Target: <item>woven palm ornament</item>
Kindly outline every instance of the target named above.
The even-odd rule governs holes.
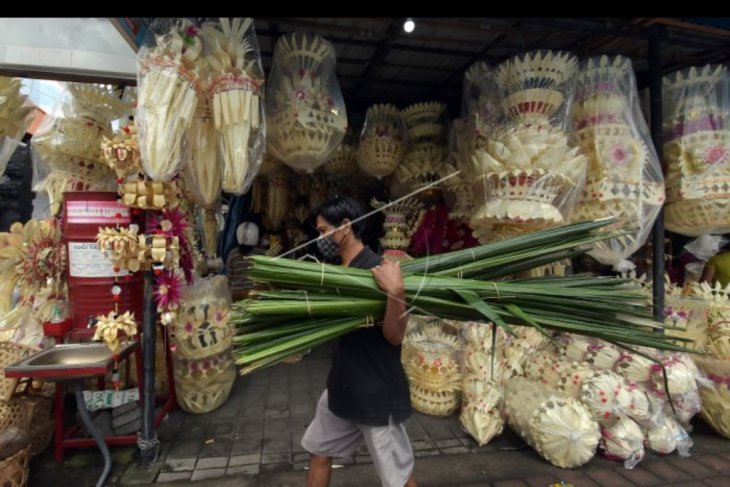
[[[563,396],[557,391],[546,385],[516,376],[508,382],[505,391],[505,409],[510,427],[516,432],[542,456],[552,464],[562,468],[574,468],[586,463],[594,456],[601,436],[598,424],[593,419],[588,409],[577,400]]]
[[[591,255],[604,264],[615,265],[635,252],[644,242],[664,200],[663,178],[659,161],[650,143],[648,129],[638,106],[638,93],[630,59],[620,56],[613,57],[599,56],[583,62],[577,78],[577,96],[572,112],[573,138],[588,159],[586,183],[572,219],[577,222],[612,216],[619,218],[619,224],[631,229],[631,234],[596,244]]]
[[[669,230],[689,236],[697,236],[707,233],[724,233],[730,230],[730,187],[727,182],[730,169],[730,131],[728,127],[730,107],[727,92],[730,76],[726,67],[721,65],[707,65],[703,67],[692,67],[667,76],[663,78],[664,155],[668,163],[667,190],[666,225]]]
[[[400,112],[395,106],[387,104],[377,104],[367,109],[365,122],[358,146],[358,163],[361,169],[371,176],[382,178],[393,173],[405,155],[406,149],[406,137],[405,126]]]
[[[295,169],[310,172],[326,162],[342,140],[347,130],[347,117],[341,91],[337,80],[335,68],[335,51],[333,45],[320,36],[300,33],[293,33],[279,38],[274,49],[274,57],[267,106],[268,122],[267,145],[273,156]]]

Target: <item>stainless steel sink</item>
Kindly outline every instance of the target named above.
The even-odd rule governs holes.
[[[42,378],[49,381],[67,381],[105,375],[112,367],[115,360],[121,360],[139,345],[136,340],[123,346],[114,354],[102,343],[97,342],[68,344],[60,344],[25,358],[5,368],[5,376],[9,378],[18,377],[33,377]]]

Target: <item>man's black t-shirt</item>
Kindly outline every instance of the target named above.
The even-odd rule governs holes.
[[[411,408],[408,382],[401,363],[401,345],[394,346],[387,341],[382,332],[382,323],[375,326],[362,328],[337,339],[334,345],[332,365],[327,382],[329,407],[332,412],[339,417],[363,424],[374,426],[387,426],[391,415],[395,422],[402,422],[410,416]],[[352,261],[348,267],[370,269],[380,264],[382,259],[366,246]]]

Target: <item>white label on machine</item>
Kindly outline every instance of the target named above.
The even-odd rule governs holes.
[[[93,278],[106,277],[123,276],[128,274],[128,270],[122,269],[118,273],[114,273],[112,261],[103,252],[99,250],[96,242],[68,242],[68,253],[69,275],[73,277]]]

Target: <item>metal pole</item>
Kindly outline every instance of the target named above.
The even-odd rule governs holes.
[[[662,111],[662,74],[660,36],[663,29],[658,25],[651,25],[649,33],[649,59],[651,131],[652,138],[662,169],[663,174],[667,175],[663,156]],[[664,242],[665,238],[664,219],[664,211],[662,207],[654,224],[652,236],[653,248],[652,268],[653,284],[653,312],[655,320],[664,322],[664,310],[665,292],[664,279],[665,267]]]
[[[156,306],[153,299],[153,290],[155,282],[153,271],[145,271],[145,288],[144,295],[145,303],[142,333],[143,378],[142,382],[143,388],[143,410],[141,430],[137,443],[140,450],[139,462],[140,466],[149,466],[156,462],[158,457],[160,444],[154,424],[155,408],[155,369],[156,347],[156,329],[157,315]]]

